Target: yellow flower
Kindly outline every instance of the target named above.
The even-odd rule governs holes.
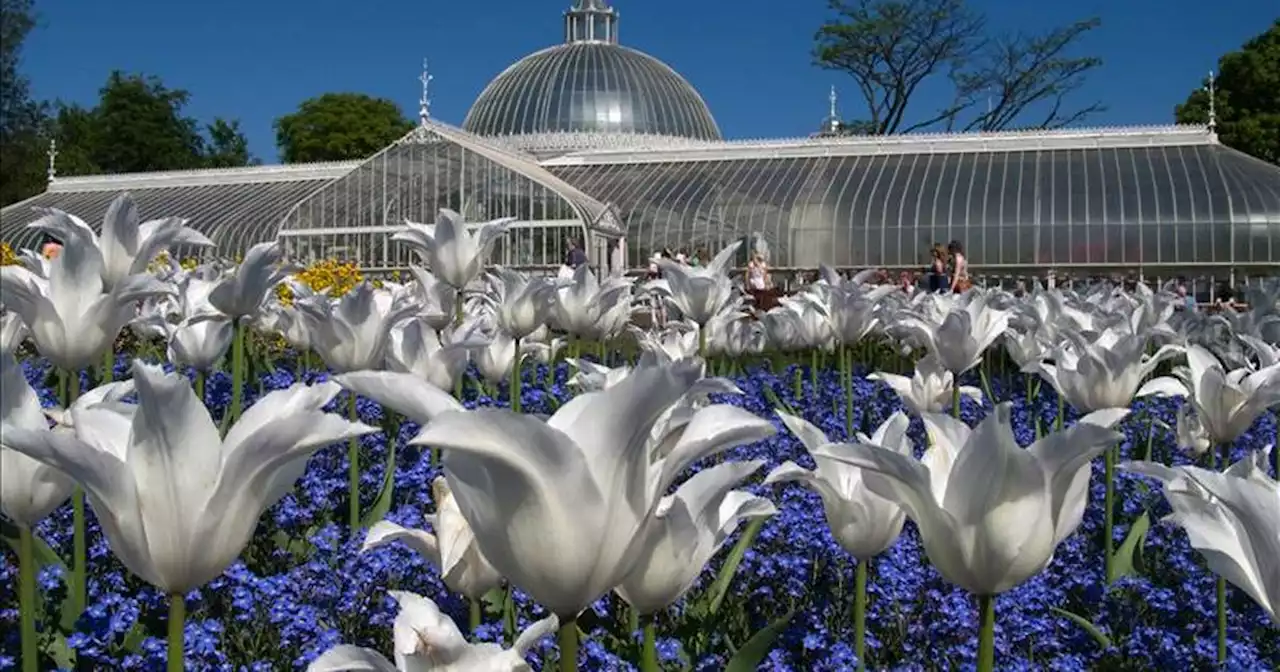
[[[15,265],[19,264],[19,259],[10,244],[6,242],[0,242],[0,266]]]
[[[333,259],[324,259],[293,275],[296,280],[306,285],[315,293],[324,293],[332,297],[339,297],[350,291],[364,279],[358,266],[352,262],[344,262]],[[277,285],[277,297],[286,305],[291,305],[294,297],[292,291],[286,284]]]

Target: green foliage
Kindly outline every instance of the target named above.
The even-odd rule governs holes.
[[[1268,30],[1245,43],[1240,50],[1226,54],[1219,61],[1219,73],[1216,81],[1215,103],[1219,137],[1224,144],[1274,164],[1280,165],[1280,19],[1276,19]],[[1208,123],[1209,99],[1206,79],[1200,88],[1192,92],[1184,102],[1175,107],[1175,118],[1178,123]]]
[[[277,144],[281,158],[285,163],[295,163],[363,159],[379,151],[407,133],[413,126],[393,101],[356,93],[328,93],[302,102],[296,112],[278,118],[275,123]]]
[[[1080,38],[1100,25],[1098,18],[1084,20],[1037,35],[988,35],[985,17],[961,0],[828,0],[834,15],[817,31],[813,55],[818,66],[847,73],[855,80],[869,119],[844,124],[840,134],[894,134],[941,126],[948,130],[993,131],[1014,127],[1055,128],[1066,126],[1102,109],[1097,103],[1073,110],[1064,104],[1065,98],[1083,85],[1086,75],[1102,64],[1099,58],[1067,55]],[[913,99],[920,89],[939,86],[946,79],[953,91],[951,104],[922,115],[914,113]]]
[[[122,173],[247,165],[253,161],[238,123],[217,119],[207,127],[207,140],[198,121],[182,114],[190,96],[185,90],[168,88],[157,78],[114,71],[100,90],[99,102],[90,110],[76,105],[59,104],[53,127],[59,142],[58,168],[61,175],[104,173]]]
[[[0,170],[0,206],[12,203],[36,193],[43,187],[45,179],[45,152],[40,134],[43,109],[39,103],[31,99],[29,81],[20,74],[19,67],[22,46],[27,36],[34,27],[36,19],[32,0],[0,0],[0,154],[3,158],[3,166]]]

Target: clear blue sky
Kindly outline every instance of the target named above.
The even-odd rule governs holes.
[[[356,91],[395,99],[410,116],[416,112],[422,57],[432,59],[434,117],[460,124],[471,103],[491,78],[522,56],[561,40],[561,15],[571,0],[226,0],[198,2],[178,0],[36,0],[41,23],[28,40],[22,64],[38,96],[91,104],[112,68],[157,75],[168,85],[192,93],[188,113],[207,122],[217,115],[239,119],[255,154],[270,163],[276,159],[272,121],[309,97],[330,91]],[[613,0],[621,15],[621,42],[660,58],[685,76],[703,95],[727,138],[797,136],[812,132],[826,113],[829,87],[836,84],[844,118],[857,118],[861,111],[851,79],[811,65],[812,36],[827,15],[825,0],[701,0]],[[1038,31],[1097,14],[1105,24],[1079,48],[1106,60],[1078,99],[1105,101],[1110,110],[1094,118],[1092,125],[1168,123],[1173,109],[1216,63],[1216,59],[1267,28],[1280,11],[1276,0],[1081,0],[1074,2],[970,0],[987,13],[994,28],[1012,31]],[[919,102],[921,115],[946,101],[932,89]]]

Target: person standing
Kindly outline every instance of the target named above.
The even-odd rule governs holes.
[[[930,264],[926,274],[926,288],[930,293],[942,292],[946,290],[949,282],[947,267],[949,257],[946,247],[939,243],[935,243],[930,251],[931,257]]]
[[[572,238],[568,240],[568,250],[566,257],[565,265],[576,270],[579,267],[589,262],[584,250],[578,245],[576,240]]]
[[[962,244],[957,240],[953,240],[947,245],[947,250],[950,260],[950,291],[954,293],[961,293],[970,288],[971,284],[968,273],[967,260]]]

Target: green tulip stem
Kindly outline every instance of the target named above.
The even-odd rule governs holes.
[[[1055,421],[1055,425],[1056,431],[1061,431],[1064,429],[1065,417],[1065,398],[1059,392],[1057,399],[1057,415]]]
[[[19,600],[22,672],[38,672],[38,645],[36,627],[36,570],[34,554],[34,541],[32,531],[19,523]]]
[[[959,384],[959,380],[957,378],[954,382],[952,392],[952,408],[954,417],[957,419],[961,419],[961,397]]]
[[[1226,592],[1226,580],[1221,576],[1217,576],[1215,590],[1216,600],[1217,632],[1217,661],[1219,669],[1225,669],[1227,657],[1227,615]],[[1220,456],[1216,471],[1224,471],[1230,464],[1231,443],[1223,443],[1220,447]]]
[[[521,384],[522,382],[521,373],[523,359],[521,349],[521,338],[514,339],[515,351],[515,360],[512,365],[508,392],[509,396],[509,405],[511,411],[517,413],[521,412]]]
[[[809,375],[810,374],[811,393],[816,394],[818,386],[819,356],[819,350],[815,348],[810,351]]]
[[[560,656],[559,664],[561,672],[577,672],[577,662],[579,646],[579,634],[575,618],[562,619],[557,637]]]
[[[360,520],[360,469],[359,458],[360,438],[352,437],[348,443],[349,515],[349,527],[353,532],[359,528]],[[348,398],[348,417],[351,422],[357,422],[359,418],[357,406],[357,394],[351,393]]]
[[[184,633],[185,609],[184,594],[174,594],[169,597],[168,637],[167,648],[167,672],[184,672]]]
[[[698,325],[698,351],[699,357],[705,359],[707,355],[707,330],[706,325]]]
[[[977,672],[991,672],[995,669],[994,662],[995,597],[990,595],[979,596],[980,625],[977,661]]]
[[[204,371],[197,370],[195,373],[194,382],[194,391],[197,398],[203,406],[205,403],[205,389],[206,379]]]
[[[1103,453],[1104,465],[1104,575],[1108,586],[1114,579],[1114,517],[1115,495],[1114,485],[1116,462],[1116,448],[1109,447]]]
[[[237,319],[234,324],[234,335],[232,347],[232,384],[231,405],[228,411],[232,424],[240,417],[243,407],[243,389],[245,382],[245,342],[247,327],[242,319]]]
[[[643,638],[641,662],[640,668],[642,672],[659,672],[661,668],[659,667],[656,643],[656,627],[652,616],[647,616],[642,618],[643,626]]]
[[[72,611],[78,616],[87,605],[87,543],[85,502],[83,489],[77,485],[72,492],[73,518],[73,560],[69,587]],[[63,409],[70,409],[79,397],[80,389],[79,371],[63,372],[64,391],[63,398]]]
[[[854,405],[853,400],[854,393],[853,389],[852,372],[853,353],[850,347],[843,347],[841,351],[841,372],[845,406],[846,436],[851,439],[854,431],[853,412]]]
[[[105,384],[111,382],[114,377],[115,353],[114,348],[114,344],[110,344],[107,349],[103,354],[102,367],[100,375],[100,384]]]
[[[865,657],[865,649],[867,606],[867,592],[868,560],[860,559],[857,564],[855,576],[854,632],[855,638],[854,647],[857,660],[858,670],[863,670],[867,668]]]
[[[479,599],[469,599],[469,622],[470,630],[473,634],[482,623],[482,601]]]

